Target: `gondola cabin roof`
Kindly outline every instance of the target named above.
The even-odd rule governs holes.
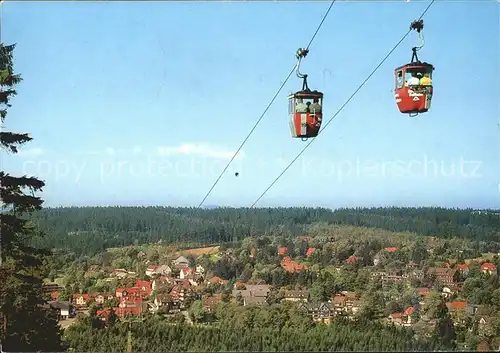
[[[323,97],[323,93],[315,90],[316,91],[299,91],[288,96],[288,99],[295,98],[300,98],[307,99],[318,98],[322,99]]]
[[[427,70],[425,71],[433,70],[435,69],[433,65],[426,62],[412,62],[414,63],[409,63],[401,66],[397,68],[394,70],[395,72],[399,71],[403,69],[409,69],[424,68]]]

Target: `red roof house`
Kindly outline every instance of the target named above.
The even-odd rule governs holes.
[[[316,251],[316,248],[309,248],[306,253],[306,256],[309,257]]]
[[[288,252],[288,248],[286,247],[281,247],[279,248],[278,249],[278,255],[286,255]]]

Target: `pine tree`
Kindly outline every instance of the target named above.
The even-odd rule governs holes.
[[[14,177],[0,170],[0,196],[2,201],[0,219],[0,284],[0,304],[2,350],[19,352],[28,351],[63,351],[57,316],[48,306],[43,299],[42,290],[42,279],[37,276],[41,266],[41,258],[47,253],[29,246],[30,238],[41,235],[25,217],[34,211],[40,210],[43,202],[40,198],[35,196],[35,192],[40,191],[44,185],[43,181],[28,176]],[[0,42],[0,113],[2,126],[7,115],[7,110],[11,105],[10,99],[17,94],[15,86],[21,82],[21,76],[13,74],[13,51],[16,45],[5,45]],[[5,132],[2,127],[0,134],[0,144],[7,152],[17,153],[19,147],[33,139],[26,133]]]

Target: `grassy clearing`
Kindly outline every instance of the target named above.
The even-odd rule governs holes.
[[[182,251],[182,255],[186,256],[187,255],[200,256],[206,254],[213,255],[217,255],[219,251],[219,246],[214,246],[212,247],[207,247],[191,249]]]

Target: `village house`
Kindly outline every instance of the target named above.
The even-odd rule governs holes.
[[[286,247],[282,247],[278,248],[278,255],[282,255],[284,256],[288,254],[288,248]]]
[[[131,298],[140,297],[140,293],[139,288],[135,288],[133,287],[131,288],[117,288],[116,291],[115,295],[117,299],[126,298]]]
[[[468,305],[466,301],[454,301],[446,303],[446,305],[451,316],[453,320],[453,322],[455,326],[460,325],[465,325],[467,316],[470,315],[471,309],[468,308]]]
[[[422,287],[424,288],[419,288],[417,292],[419,299],[419,303],[422,307],[425,303],[425,298],[429,295],[430,291],[430,289],[426,287]]]
[[[181,280],[185,280],[189,281],[191,285],[196,286],[200,285],[203,281],[203,277],[201,274],[197,272],[195,268],[182,268],[180,271],[179,277]]]
[[[253,305],[261,305],[266,303],[267,298],[270,291],[270,285],[251,285],[247,284],[245,290],[233,290],[232,293],[233,297],[237,298],[241,296],[244,306]]]
[[[189,260],[183,256],[179,256],[178,258],[172,261],[173,265],[177,268],[179,269],[182,268],[188,268],[189,266]]]
[[[374,271],[370,273],[373,278],[378,277],[382,278],[386,276],[388,274],[384,271]]]
[[[237,289],[242,290],[246,289],[246,284],[242,282],[237,282],[233,285],[233,289]]]
[[[332,310],[333,310],[338,314],[348,315],[352,317],[352,315],[358,312],[361,306],[361,302],[358,299],[358,294],[354,292],[343,291],[343,292],[337,294],[332,297],[330,301]]]
[[[206,296],[202,299],[203,307],[207,312],[212,312],[216,310],[217,306],[222,300],[223,297],[222,294],[215,294],[210,296]]]
[[[152,285],[150,281],[137,280],[134,287],[137,288],[139,288],[140,294],[144,296],[150,295],[152,291]]]
[[[309,248],[306,252],[306,256],[308,257],[312,256],[312,254],[318,249],[314,248]]]
[[[163,265],[159,266],[152,265],[147,268],[145,272],[146,276],[151,277],[155,276],[156,275],[163,276],[167,276],[171,274],[172,273],[172,269],[167,265]]]
[[[121,319],[128,315],[132,315],[137,316],[141,315],[144,311],[144,307],[145,307],[144,303],[140,302],[136,303],[126,302],[127,303],[122,303],[119,307],[115,308],[114,309],[115,312],[117,316]]]
[[[167,313],[172,313],[181,311],[180,310],[180,302],[173,299],[171,295],[167,294],[162,294],[164,295],[159,295],[155,296],[153,310],[154,311],[161,309]]]
[[[191,284],[187,281],[182,280],[176,283],[170,292],[170,295],[173,301],[176,302],[180,303],[182,309],[184,307],[186,302],[191,299],[194,299],[194,293],[191,288]]]
[[[431,281],[433,280],[437,283],[444,285],[452,284],[456,282],[457,280],[457,276],[458,272],[457,269],[445,268],[429,268],[426,274],[426,278]]]
[[[91,297],[89,294],[82,294],[76,293],[74,294],[73,295],[73,304],[77,307],[81,309],[85,308],[89,305],[92,298]]]
[[[195,273],[198,274],[203,275],[205,272],[205,270],[203,266],[199,265],[197,265],[195,269]]]
[[[127,307],[127,305],[132,304],[138,304],[143,303],[143,299],[141,297],[135,296],[131,296],[129,297],[124,297],[120,298],[119,302],[118,307]]]
[[[423,271],[424,270],[407,268],[408,271],[402,275],[402,278],[405,279],[416,279],[421,280],[424,278],[424,274]]]
[[[385,284],[390,283],[394,283],[399,282],[403,280],[403,276],[401,274],[393,272],[389,273],[387,273],[381,277],[383,283]]]
[[[161,276],[153,280],[151,288],[153,289],[151,290],[156,290],[160,287],[162,287],[170,285],[174,285],[175,281],[175,279],[171,277],[165,276]]]
[[[496,272],[497,269],[495,265],[490,263],[483,263],[480,268],[481,272],[482,272],[485,274],[491,275]]]
[[[110,315],[111,311],[115,311],[115,308],[105,308],[102,310],[98,310],[96,311],[96,315],[102,322],[106,322]]]
[[[56,292],[61,292],[65,290],[65,288],[55,283],[52,283],[48,284],[43,284],[42,287],[42,292],[45,294]]]
[[[128,288],[117,288],[115,294],[116,298],[146,297],[150,295],[152,291],[152,286],[151,282],[141,280],[137,280],[134,287]]]
[[[445,299],[449,299],[456,293],[456,289],[455,286],[450,285],[448,286],[443,286],[441,290],[441,296],[445,298]]]
[[[299,264],[293,261],[292,260],[289,256],[285,256],[281,262],[281,267],[286,271],[292,273],[304,270],[307,270],[307,266]]]
[[[217,276],[215,276],[207,280],[207,283],[210,285],[225,285],[229,283],[229,281],[227,280],[225,280]]]
[[[456,267],[459,272],[460,273],[464,275],[467,275],[469,271],[469,267],[465,264],[458,264],[460,265],[456,265],[458,266]]]
[[[69,301],[51,301],[48,303],[51,308],[57,310],[59,314],[59,320],[64,320],[68,318],[72,315],[71,304]]]
[[[409,269],[416,269],[420,266],[418,264],[412,261],[410,261],[410,262],[406,264],[406,268]]]
[[[336,314],[330,303],[321,302],[323,303],[300,303],[298,306],[298,310],[305,313],[312,318],[313,322],[322,323],[329,325],[332,321]]]
[[[358,260],[359,262],[360,258],[354,255],[349,256],[346,260],[346,263],[351,264],[355,264]]]
[[[389,316],[389,321],[396,325],[405,326],[411,326],[414,322],[414,321],[411,316],[415,313],[415,309],[412,305],[400,313],[394,313]]]
[[[134,278],[138,275],[136,273],[132,271],[128,271],[124,269],[115,269],[113,272],[114,276],[120,279],[130,278]]]
[[[303,302],[307,302],[309,298],[309,292],[306,290],[286,290],[281,292],[280,293],[280,298],[283,300],[297,302],[301,301]]]
[[[343,295],[337,294],[331,299],[332,308],[335,312],[338,315],[347,312],[347,297]]]
[[[193,268],[186,267],[188,268],[182,268],[180,271],[179,278],[182,279],[186,279],[187,276],[195,274],[195,273],[196,270]]]
[[[94,295],[94,299],[97,304],[104,304],[106,300],[111,300],[115,298],[115,297],[113,294],[109,293],[97,293],[95,294]]]

